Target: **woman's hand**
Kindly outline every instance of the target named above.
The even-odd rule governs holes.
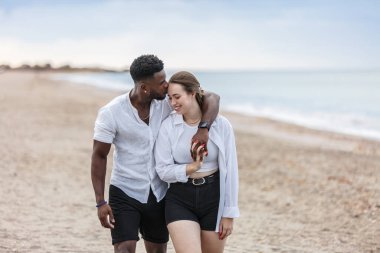
[[[195,161],[197,160],[197,154],[199,150],[197,149],[201,148],[202,155],[201,159],[203,162],[203,157],[208,155],[207,146],[207,144],[199,141],[192,141],[190,150],[191,156],[194,162]]]
[[[222,217],[220,222],[219,229],[219,240],[223,240],[228,237],[228,236],[232,234],[233,228],[233,218],[230,218]]]
[[[206,128],[198,128],[198,129],[195,135],[193,136],[191,144],[192,144],[192,148],[190,151],[193,159],[195,162],[195,155],[194,157],[195,151],[194,149],[196,149],[198,145],[204,145],[205,155],[206,156],[208,155],[207,150],[207,145],[209,137],[209,130]]]
[[[187,167],[186,174],[189,175],[199,170],[201,167],[203,163],[203,159],[205,154],[205,145],[201,145],[197,146],[197,143],[193,143],[191,149],[192,154],[194,160],[195,161],[187,165]]]

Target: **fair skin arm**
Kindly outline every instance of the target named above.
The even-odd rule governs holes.
[[[107,159],[111,146],[111,144],[101,142],[94,140],[92,157],[91,162],[91,177],[96,199],[96,203],[100,203],[100,202],[104,201],[104,196],[105,180]],[[108,204],[104,204],[98,208],[98,217],[100,222],[103,227],[108,228],[114,228],[113,222],[115,222],[111,208]]]
[[[219,238],[220,240],[224,240],[227,236],[231,235],[233,230],[233,218],[222,217],[221,222],[220,220],[219,231]]]

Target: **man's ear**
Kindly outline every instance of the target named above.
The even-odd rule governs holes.
[[[148,86],[145,82],[141,81],[143,82],[140,82],[140,86],[144,93],[148,93],[149,91]]]

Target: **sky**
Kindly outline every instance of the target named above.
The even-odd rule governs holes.
[[[155,54],[164,61],[165,67],[198,70],[227,70],[308,69],[380,69],[380,1],[374,0],[255,0],[218,1],[212,0],[132,1],[108,0],[0,0],[0,64],[8,64],[15,67],[22,64],[41,64],[50,63],[54,66],[69,64],[76,66],[94,66],[118,69],[124,69],[137,57],[142,54]]]

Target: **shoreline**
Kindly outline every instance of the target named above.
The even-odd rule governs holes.
[[[225,252],[239,253],[244,252],[380,252],[378,237],[380,230],[380,163],[379,142],[309,129],[267,119],[221,112],[229,119],[235,130],[239,164],[239,205],[242,216],[235,221],[234,232],[227,242]],[[98,109],[120,93],[91,87],[75,85],[64,81],[51,81],[46,74],[18,73],[1,73],[0,78],[0,136],[4,144],[0,148],[3,163],[0,172],[0,194],[9,200],[2,213],[5,218],[0,224],[0,252],[112,252],[110,233],[101,227],[97,218],[90,176],[90,166],[93,126]],[[106,183],[107,189],[112,163],[109,158]],[[141,240],[137,247],[136,253],[145,252]],[[169,242],[168,253],[175,252]]]
[[[368,118],[367,120],[373,119],[372,123],[366,122],[362,116],[356,112],[351,112],[343,115],[343,116],[334,112],[331,114],[325,111],[313,112],[311,115],[304,112],[298,112],[290,108],[282,110],[280,107],[275,109],[268,105],[260,109],[256,109],[252,104],[241,105],[235,104],[223,104],[223,100],[222,98],[221,110],[227,111],[231,113],[236,113],[244,115],[248,117],[263,118],[287,124],[296,125],[305,128],[351,136],[357,136],[364,139],[371,140],[380,141],[380,130],[376,129],[374,123],[380,121],[375,118]],[[123,74],[123,82],[117,79],[110,79],[98,76],[94,72],[93,76],[79,76],[69,74],[65,77],[61,75],[60,79],[65,81],[79,83],[83,85],[95,86],[100,88],[114,90],[120,90],[124,91],[133,87],[131,79]],[[316,116],[315,114],[320,114],[320,116]],[[54,80],[54,72],[52,75]],[[361,126],[365,128],[358,128]]]

